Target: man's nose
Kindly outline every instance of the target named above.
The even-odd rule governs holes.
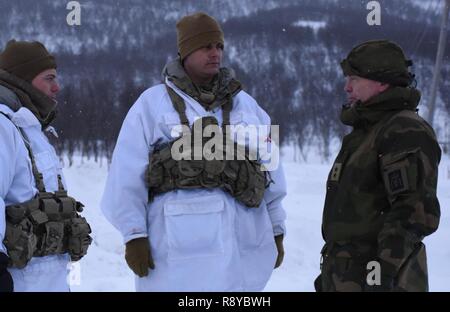
[[[344,86],[344,90],[348,93],[352,92],[352,88],[350,82],[347,80]]]
[[[218,57],[220,53],[220,49],[216,47],[214,47],[210,49],[210,57]]]
[[[60,87],[58,83],[56,82],[55,82],[52,87],[51,91],[56,94],[57,93],[60,91]]]

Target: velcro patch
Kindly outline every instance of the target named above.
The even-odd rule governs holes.
[[[342,163],[335,163],[332,169],[330,177],[330,181],[335,181],[335,182],[339,181],[339,180],[341,173],[342,167]]]
[[[393,195],[409,190],[409,186],[406,169],[405,167],[396,167],[398,168],[393,168],[390,170],[386,171],[384,175],[385,181],[389,194]]]

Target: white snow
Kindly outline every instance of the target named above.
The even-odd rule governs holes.
[[[428,11],[429,9],[434,7],[435,12],[440,10],[440,5],[439,8],[435,7],[439,4],[440,1],[433,2],[435,1],[432,0],[411,0],[410,3],[411,4],[423,10]]]
[[[317,34],[318,30],[322,28],[325,28],[327,24],[326,21],[319,21],[303,20],[299,20],[295,22],[291,25],[298,27],[307,27],[312,28],[312,29],[316,35]]]
[[[320,251],[322,246],[321,229],[321,221],[325,190],[325,183],[331,162],[322,163],[319,157],[308,157],[309,163],[292,162],[292,153],[285,153],[283,158],[285,171],[287,176],[288,194],[284,204],[288,216],[286,224],[288,233],[285,239],[285,256],[283,265],[275,270],[265,290],[270,291],[314,291],[313,282],[319,271]],[[121,236],[104,218],[99,208],[99,203],[107,174],[106,161],[101,165],[92,160],[88,161],[77,158],[73,166],[64,170],[70,194],[86,204],[84,215],[92,225],[94,241],[87,256],[80,261],[80,285],[72,285],[72,291],[134,291],[134,279],[124,260],[124,248]],[[450,268],[448,264],[450,257],[450,246],[448,242],[450,235],[450,217],[448,213],[450,202],[450,157],[446,156],[441,160],[438,193],[442,212],[441,223],[438,231],[425,239],[427,245],[430,286],[430,291],[450,291],[447,281],[450,277]]]

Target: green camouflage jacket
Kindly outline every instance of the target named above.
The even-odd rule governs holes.
[[[365,251],[365,255],[358,253],[359,257],[379,260],[383,274],[395,277],[402,266],[422,239],[436,230],[439,224],[440,208],[436,193],[438,169],[441,153],[433,129],[415,112],[421,96],[418,90],[411,88],[393,87],[363,103],[358,103],[352,107],[345,107],[342,112],[341,119],[343,123],[353,126],[353,131],[344,137],[341,149],[330,172],[327,183],[327,192],[323,215],[322,233],[325,241],[328,245],[333,243],[344,244],[351,242],[371,247]]]

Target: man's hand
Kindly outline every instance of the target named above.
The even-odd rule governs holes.
[[[8,256],[3,253],[0,252],[0,292],[13,292],[13,280],[10,274],[7,269],[8,261],[9,260]]]
[[[283,239],[284,235],[279,235],[274,237],[276,246],[278,251],[278,254],[274,268],[277,268],[282,264],[284,256],[284,252]]]
[[[154,269],[155,267],[151,253],[150,249],[150,245],[149,241],[147,237],[140,238],[134,239],[126,243],[125,259],[128,265],[133,272],[140,277],[148,276],[148,268]]]

